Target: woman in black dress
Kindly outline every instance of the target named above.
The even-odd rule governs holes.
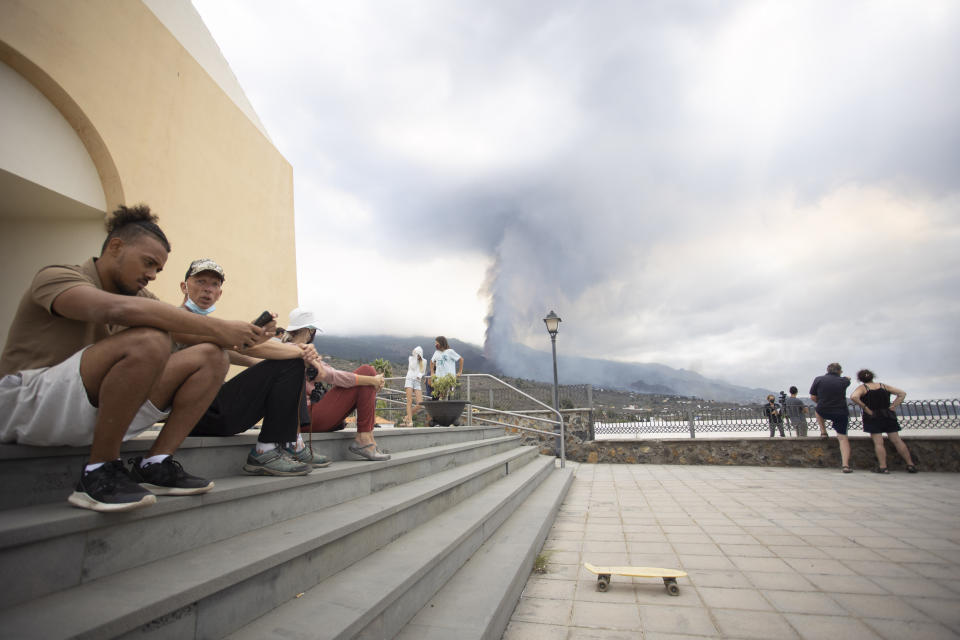
[[[889,439],[905,462],[907,471],[911,473],[918,472],[907,447],[898,434],[900,428],[895,411],[905,398],[905,392],[892,386],[874,382],[874,372],[864,369],[858,372],[857,377],[862,384],[852,393],[850,399],[862,408],[864,431],[870,434],[873,442],[878,463],[875,473],[889,473],[886,464],[886,452],[883,440],[883,433],[887,433]],[[890,403],[891,394],[897,397]]]

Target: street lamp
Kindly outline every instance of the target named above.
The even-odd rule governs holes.
[[[552,309],[543,320],[551,339],[552,348],[554,381],[553,390],[553,405],[556,412],[559,423],[557,427],[557,449],[560,453],[561,467],[564,467],[565,455],[565,446],[563,428],[563,419],[559,412],[558,387],[557,362],[556,353],[556,337],[561,320]]]
[[[556,346],[556,336],[558,332],[559,324],[562,320],[551,310],[545,319],[543,319],[551,339],[552,346],[553,364],[554,383],[553,392],[553,404],[555,410],[559,410],[558,393],[558,380],[557,369]]]

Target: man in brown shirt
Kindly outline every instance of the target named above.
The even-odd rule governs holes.
[[[224,346],[239,350],[267,339],[273,333],[270,325],[264,330],[248,322],[220,320],[196,315],[159,301],[144,288],[165,265],[171,247],[147,206],[121,207],[107,221],[108,234],[98,258],[92,258],[82,265],[46,267],[39,272],[19,305],[0,359],[0,441],[39,445],[90,446],[90,455],[74,493],[68,499],[71,504],[99,511],[123,511],[155,503],[155,494],[186,495],[207,492],[214,483],[187,473],[171,457],[221,387],[228,367]],[[145,459],[135,459],[129,471],[120,459],[120,443],[165,417],[167,421]],[[215,340],[172,354],[170,332],[216,336]]]

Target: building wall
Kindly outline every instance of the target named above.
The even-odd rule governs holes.
[[[231,87],[221,58],[217,80],[208,71],[219,52],[211,37],[204,50],[199,44],[208,33],[188,0],[166,0],[175,10],[164,11],[164,23],[144,1],[4,0],[0,5],[0,60],[39,92],[70,126],[88,155],[88,162],[74,155],[33,152],[32,147],[50,145],[51,119],[20,123],[25,133],[0,153],[0,184],[19,194],[19,203],[0,212],[3,261],[9,277],[0,287],[0,335],[5,336],[11,314],[30,277],[7,271],[15,257],[21,271],[32,271],[49,262],[73,262],[100,252],[103,214],[121,204],[148,203],[158,216],[173,248],[165,269],[150,289],[165,301],[180,303],[179,283],[191,259],[210,256],[222,264],[228,277],[217,315],[252,319],[265,308],[279,313],[282,323],[297,302],[292,169],[267,136],[238,86]],[[58,166],[28,170],[10,158],[21,158],[37,153]],[[190,33],[193,51],[205,50],[205,69],[171,32]],[[94,169],[103,198],[98,202],[90,184],[90,165]],[[62,175],[88,177],[71,191]],[[18,108],[6,90],[0,96],[10,110]],[[58,144],[68,145],[61,125]]]

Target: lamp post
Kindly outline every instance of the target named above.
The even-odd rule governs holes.
[[[558,378],[557,369],[556,346],[556,336],[558,332],[559,324],[562,320],[551,310],[545,319],[543,319],[551,339],[552,347],[554,383],[553,392],[553,405],[555,410],[559,410],[558,391]]]
[[[553,363],[554,384],[553,389],[553,403],[554,409],[557,413],[558,422],[557,431],[557,450],[559,451],[560,465],[562,469],[565,465],[565,449],[563,419],[559,411],[558,382],[556,350],[556,337],[561,320],[552,309],[543,320],[551,339]]]

